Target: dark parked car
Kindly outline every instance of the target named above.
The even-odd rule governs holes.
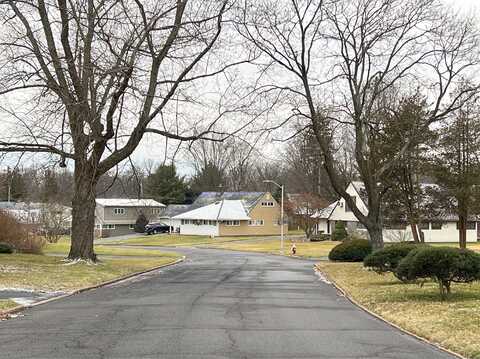
[[[169,233],[171,229],[172,233],[174,231],[173,227],[171,227],[164,223],[150,223],[152,224],[147,224],[145,227],[145,232],[147,235],[161,233]]]

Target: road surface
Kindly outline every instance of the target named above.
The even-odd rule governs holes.
[[[0,323],[0,358],[9,358],[189,358],[193,359],[210,358],[392,358],[438,359],[453,357],[398,331],[352,305],[331,286],[319,280],[312,269],[313,262],[265,255],[213,250],[176,248],[175,251],[184,253],[189,257],[186,262],[142,277],[55,301],[26,310],[23,316]]]

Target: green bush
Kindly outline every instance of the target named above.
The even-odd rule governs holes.
[[[365,257],[363,266],[371,269],[377,273],[382,274],[388,272],[393,272],[395,275],[395,271],[400,261],[405,257],[413,250],[419,246],[413,243],[401,243],[397,244],[390,245],[382,249],[377,250]]]
[[[340,221],[336,221],[335,224],[335,228],[332,234],[331,239],[334,241],[342,241],[347,239],[348,235],[346,228],[345,222]]]
[[[332,249],[329,254],[329,259],[333,261],[355,262],[359,262],[363,261],[366,256],[372,252],[371,244],[368,240],[364,239],[355,239],[353,240],[347,240],[339,244]]]
[[[331,240],[331,235],[329,234],[321,233],[319,234],[313,235],[310,237],[310,241],[312,242],[327,241]]]
[[[396,270],[397,277],[405,281],[417,281],[420,279],[432,279],[438,283],[440,292],[442,299],[450,292],[452,283],[469,283],[480,279],[480,254],[474,252],[469,250],[447,247],[431,247],[425,246],[412,251],[403,259],[399,263]]]
[[[10,244],[2,242],[0,242],[0,254],[10,254],[14,252],[14,248]]]

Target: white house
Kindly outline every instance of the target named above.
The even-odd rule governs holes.
[[[236,226],[241,221],[247,221],[251,219],[246,212],[242,201],[238,200],[223,200],[201,207],[172,217],[173,220],[181,220],[180,231],[181,234],[192,235],[206,235],[215,237],[220,235],[220,226],[223,222],[228,225]]]
[[[170,218],[173,220],[180,220],[180,234],[219,236],[255,236],[280,235],[282,231],[280,206],[270,192],[203,192],[190,207],[188,211]],[[286,233],[288,227],[284,217],[283,231]]]
[[[322,233],[331,234],[334,230],[335,226],[335,222],[340,221],[345,222],[348,231],[354,231],[365,232],[366,230],[356,217],[348,206],[343,198],[341,198],[324,209],[314,216],[319,219],[318,227],[318,233]],[[425,242],[454,242],[458,241],[458,227],[457,229],[458,218],[452,215],[446,215],[439,218],[435,221],[420,224],[420,228],[424,236]],[[400,225],[395,228],[384,228],[383,235],[385,242],[394,242],[408,240],[413,240],[413,236],[409,226]],[[362,182],[355,181],[350,183],[346,190],[349,195],[353,198],[362,213],[367,214],[368,212],[364,190],[364,186]],[[480,232],[480,223],[476,221],[469,221],[467,224],[467,242],[477,242]]]
[[[159,221],[168,225],[173,228],[173,232],[180,232],[181,219],[173,218],[178,215],[186,212],[190,210],[191,205],[179,204],[169,204],[165,209],[159,217]]]

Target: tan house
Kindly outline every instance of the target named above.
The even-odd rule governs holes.
[[[180,220],[180,233],[188,235],[231,236],[247,236],[280,235],[281,231],[281,207],[269,192],[203,192],[192,205],[189,211],[171,218],[176,220]],[[285,234],[288,226],[284,224]]]
[[[157,220],[161,215],[166,206],[152,199],[140,199],[114,198],[104,199],[100,198],[96,200],[95,227],[97,236],[104,237],[123,235],[134,233],[134,226],[139,215],[143,213],[150,222]]]

